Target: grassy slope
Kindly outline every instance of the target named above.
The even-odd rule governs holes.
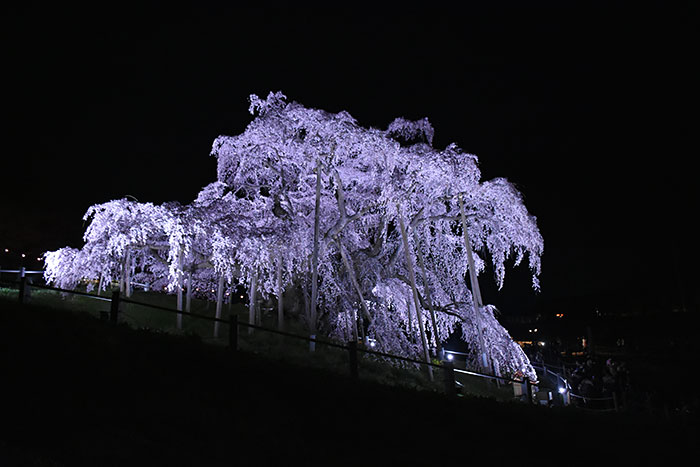
[[[492,456],[498,464],[520,460],[539,461],[550,455],[567,464],[589,460],[599,464],[615,458],[645,460],[657,455],[667,462],[688,455],[695,428],[689,421],[671,424],[656,420],[538,408],[479,399],[447,400],[435,394],[419,393],[362,382],[357,383],[330,373],[273,363],[253,354],[232,355],[223,349],[206,346],[196,340],[111,326],[86,315],[18,305],[4,300],[0,302],[0,358],[3,392],[0,425],[0,466],[24,463],[31,465],[252,465],[365,465],[386,464],[431,465],[472,463]]]

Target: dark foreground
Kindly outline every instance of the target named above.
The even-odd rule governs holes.
[[[252,354],[234,354],[204,345],[195,340],[112,326],[83,315],[16,305],[12,302],[0,301],[0,362],[1,368],[0,465],[72,466],[77,465],[112,466],[339,465],[472,465],[485,461],[500,464],[607,465],[655,460],[673,462],[693,453],[697,429],[696,421],[641,418],[622,414],[594,414],[473,399],[448,400],[441,396],[367,384],[321,372],[277,365]]]

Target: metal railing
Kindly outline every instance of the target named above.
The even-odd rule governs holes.
[[[533,367],[540,372],[546,377],[552,377],[556,382],[557,390],[562,397],[564,405],[573,405],[578,408],[596,411],[619,411],[618,399],[614,391],[611,396],[597,397],[585,396],[574,393],[573,389],[566,378],[561,374],[549,368],[554,368],[559,369],[558,367],[546,364],[542,362],[532,362]]]
[[[0,273],[10,273],[19,274],[21,278],[26,276],[24,275],[31,274],[44,274],[44,270],[27,270],[23,267],[19,268],[21,269],[14,270],[0,269]]]
[[[30,287],[86,297],[101,301],[110,302],[110,311],[106,314],[109,321],[117,324],[121,313],[119,304],[123,303],[146,307],[206,321],[222,323],[229,326],[228,347],[237,351],[240,326],[251,329],[309,342],[311,346],[320,345],[347,351],[350,376],[355,379],[359,377],[359,354],[365,354],[415,365],[422,368],[442,371],[444,392],[451,396],[456,396],[458,384],[455,373],[506,384],[519,385],[522,389],[514,393],[521,394],[524,400],[534,402],[538,382],[532,382],[525,378],[519,380],[455,367],[453,359],[468,356],[463,352],[444,350],[441,363],[429,362],[361,347],[357,342],[340,343],[266,327],[238,320],[238,315],[229,314],[228,320],[185,311],[155,304],[146,303],[122,297],[119,291],[113,292],[111,298],[76,290],[71,290],[39,284],[30,284],[27,280],[27,275],[44,273],[41,271],[32,271],[22,268],[18,270],[0,270],[1,273],[19,274],[21,280],[5,282],[19,287],[18,298],[23,303],[28,299]],[[533,362],[532,366],[544,376],[553,378],[564,405],[572,405],[583,409],[601,411],[617,411],[619,407],[616,395],[605,397],[592,397],[576,394],[564,376],[549,368],[556,368],[543,363]]]

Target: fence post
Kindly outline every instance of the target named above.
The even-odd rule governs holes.
[[[532,392],[532,386],[529,377],[525,376],[524,376],[526,391],[527,402],[528,404],[532,404],[533,403]]]
[[[112,294],[111,304],[110,311],[110,322],[114,324],[118,324],[118,319],[120,303],[120,290],[115,290]]]
[[[233,313],[229,313],[229,346],[230,350],[234,351],[234,352],[238,350],[238,326],[239,328],[238,322],[237,315]]]
[[[456,397],[456,384],[454,372],[454,367],[453,363],[449,361],[445,361],[443,364],[444,378],[445,390],[447,395],[451,398]]]
[[[353,340],[353,341],[348,342],[349,359],[350,373],[352,379],[358,379],[359,375],[358,363],[357,350],[357,342]]]
[[[26,299],[27,283],[27,279],[24,275],[22,270],[22,274],[20,278],[19,291],[19,303],[23,304],[23,302],[24,304]]]

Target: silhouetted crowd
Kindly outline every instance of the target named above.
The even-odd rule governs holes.
[[[590,357],[582,363],[580,361],[573,370],[567,369],[567,378],[574,393],[584,397],[610,397],[615,393],[619,395],[623,393],[628,387],[629,381],[629,375],[624,362],[617,362],[610,358],[604,361],[597,361]]]
[[[570,385],[572,393],[583,397],[612,397],[613,393],[620,396],[629,389],[629,373],[624,362],[618,362],[611,358],[603,359],[590,354],[586,355],[585,359],[576,363],[575,367],[567,366],[564,375],[562,369],[562,363],[559,349],[552,346],[548,348],[528,345],[524,349],[526,353],[533,363],[554,365],[554,370],[566,378]]]

